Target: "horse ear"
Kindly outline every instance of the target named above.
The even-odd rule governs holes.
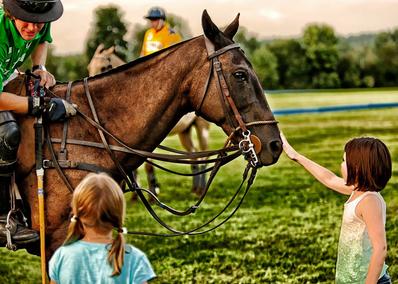
[[[202,27],[205,35],[210,41],[214,43],[217,38],[221,32],[220,31],[216,25],[214,24],[206,10],[204,10],[202,14]]]
[[[225,28],[224,34],[226,37],[232,40],[238,30],[239,26],[239,18],[240,14],[239,12],[231,24],[230,23],[226,29]]]
[[[99,55],[102,51],[104,48],[104,44],[102,43],[98,45],[94,54],[97,55]]]
[[[110,54],[114,53],[115,49],[115,46],[111,46],[111,47],[103,51],[103,53],[105,53],[107,55],[112,55]]]

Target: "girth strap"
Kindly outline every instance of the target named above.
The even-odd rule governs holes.
[[[68,126],[69,121],[67,118],[64,123],[63,129],[63,133],[62,138],[60,149],[58,156],[58,159],[61,161],[66,161],[67,159],[66,138],[67,140]],[[70,102],[71,92],[73,82],[71,80],[68,84],[67,89],[66,96],[65,98],[67,102]]]
[[[105,172],[112,175],[112,176],[116,175],[120,176],[120,174],[116,171],[110,171],[109,169],[93,164],[78,162],[67,160],[59,160],[58,163],[60,168],[65,169],[72,169],[81,170],[85,171],[98,173],[103,172]],[[43,168],[47,169],[54,168],[56,167],[55,162],[51,160],[43,160]]]

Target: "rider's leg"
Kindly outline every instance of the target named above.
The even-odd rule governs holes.
[[[11,200],[10,191],[11,179],[15,169],[17,153],[20,140],[20,130],[11,112],[2,111],[0,114],[0,199],[0,241],[4,242],[6,238],[6,227],[7,215],[11,208]],[[27,228],[14,217],[12,217],[10,221],[11,226],[10,230],[12,235],[12,239],[17,243],[24,243],[37,240],[38,236],[37,232]]]

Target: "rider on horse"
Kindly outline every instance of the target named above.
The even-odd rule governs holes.
[[[16,244],[22,244],[38,240],[38,234],[24,225],[15,217],[11,215],[12,204],[15,204],[15,196],[20,194],[15,192],[14,173],[17,160],[17,152],[21,136],[18,125],[12,113],[39,116],[45,111],[50,121],[62,120],[77,113],[72,105],[62,99],[54,98],[47,100],[41,97],[23,97],[3,91],[4,86],[15,76],[16,70],[30,55],[33,63],[32,73],[40,78],[40,85],[48,88],[56,84],[54,76],[47,71],[44,66],[46,59],[48,44],[52,42],[49,23],[60,18],[63,12],[63,7],[60,0],[3,0],[3,8],[0,7],[0,77],[1,81],[0,108],[0,243],[4,243],[8,233]]]
[[[147,30],[145,34],[141,52],[141,56],[145,56],[152,53],[162,49],[170,46],[181,41],[181,37],[166,21],[166,16],[165,11],[161,8],[157,7],[153,7],[148,12],[148,14],[144,17],[149,20],[151,28]]]

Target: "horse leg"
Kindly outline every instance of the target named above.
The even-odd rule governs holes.
[[[149,163],[145,163],[145,170],[147,175],[147,179],[149,190],[156,196],[158,195],[160,191],[160,187],[158,183],[156,178],[155,171],[154,167]],[[150,200],[152,199],[151,197]]]
[[[182,132],[178,133],[178,136],[182,145],[188,152],[192,152],[196,151],[195,147],[194,147],[191,135],[191,127],[189,127],[189,128]],[[194,175],[193,177],[192,192],[196,193],[200,193],[200,178],[201,177],[196,174],[199,170],[199,166],[197,165],[192,165],[191,168],[192,168],[192,172]]]
[[[138,182],[138,170],[136,169],[134,169],[132,173],[133,177],[136,182],[138,186],[140,186]],[[132,192],[131,200],[134,204],[135,201],[137,201],[138,197],[136,193],[137,192]],[[127,187],[127,184],[123,185]]]
[[[208,149],[209,133],[210,123],[204,119],[200,117],[197,117],[194,124],[195,126],[196,131],[199,143],[199,147],[201,151],[205,151]]]
[[[208,148],[209,133],[210,123],[204,119],[200,117],[197,117],[194,124],[195,126],[196,131],[199,143],[200,150],[205,152]],[[202,173],[204,174],[199,175],[199,186],[198,184],[199,193],[202,193],[206,186],[206,173]],[[199,171],[204,171],[206,168],[206,164],[204,164],[199,166]]]

